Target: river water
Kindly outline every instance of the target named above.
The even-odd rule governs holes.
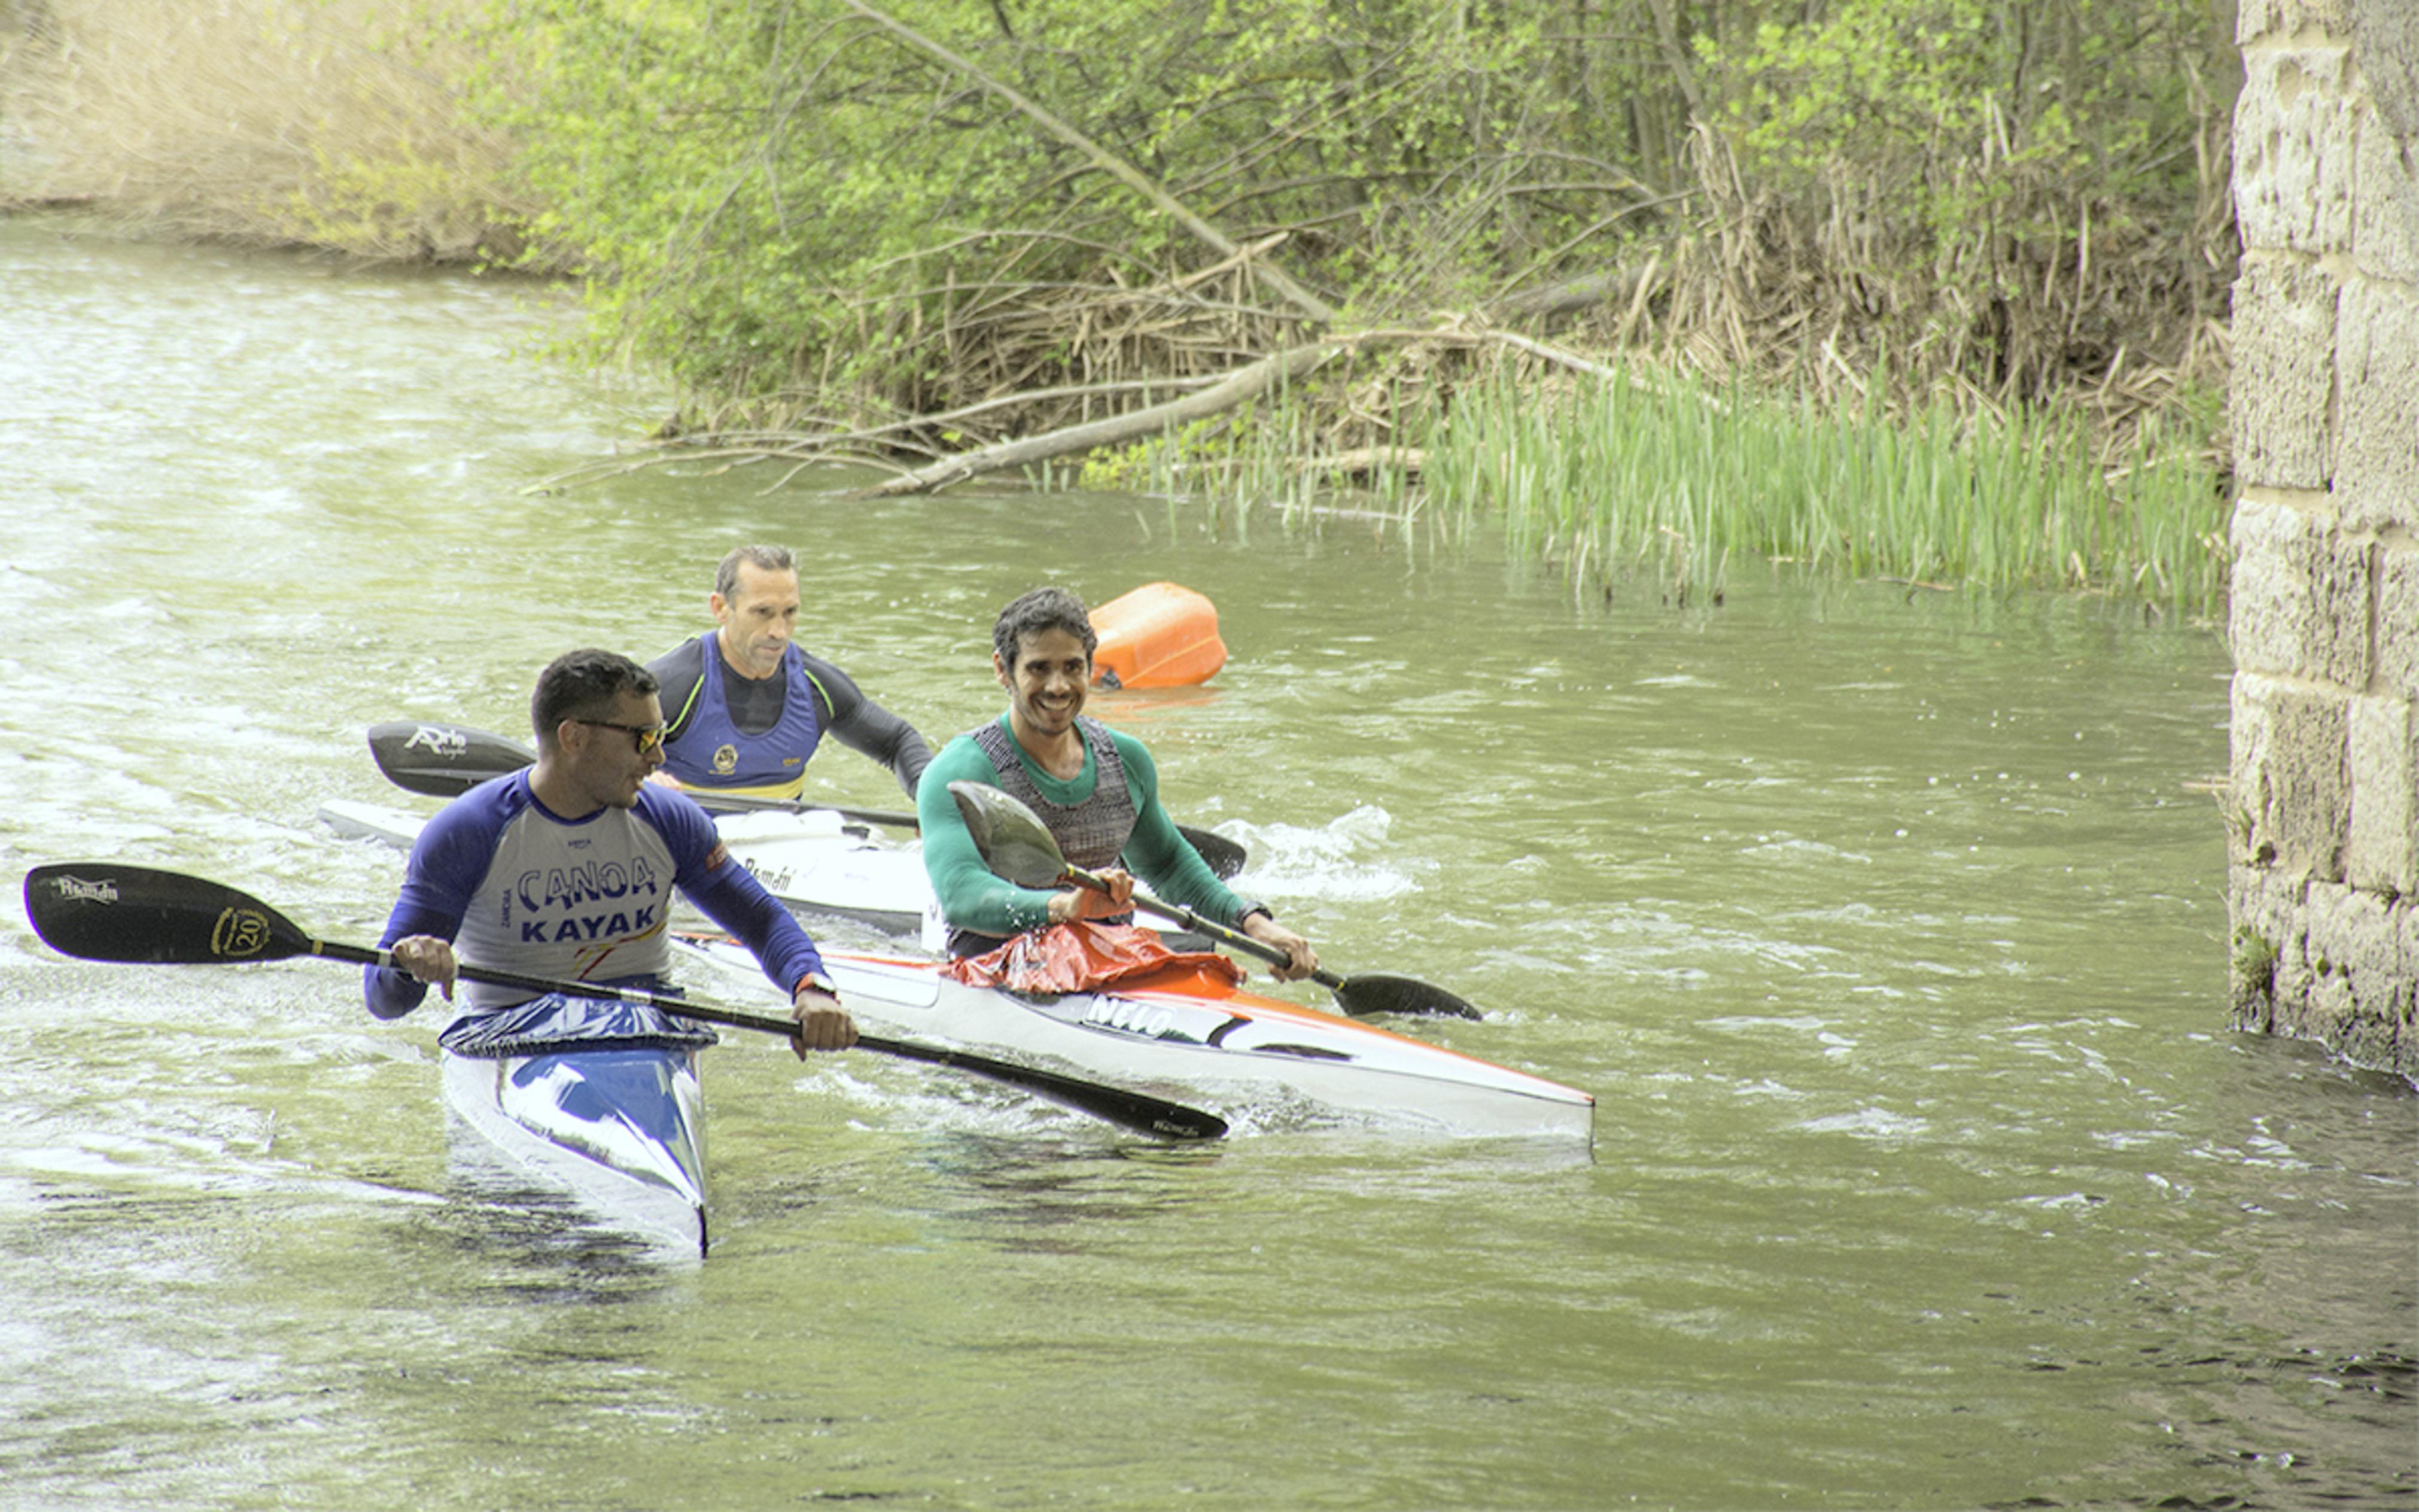
[[[754,1507],[842,1500],[936,1507],[2410,1506],[2419,1495],[2419,1095],[2303,1046],[2226,1031],[2222,822],[2226,658],[2218,629],[2087,599],[1987,599],[1737,573],[1718,609],[1581,594],[1483,540],[1112,496],[1039,498],[999,488],[870,504],[765,471],[644,472],[560,495],[520,492],[659,419],[660,393],[547,362],[567,310],[532,286],[86,239],[0,223],[0,1507]],[[246,968],[102,966],[57,957],[26,926],[15,877],[40,861],[118,856],[234,883],[332,939],[375,936],[399,858],[314,821],[326,797],[409,804],[366,759],[364,727],[413,716],[521,733],[533,669],[581,642],[650,656],[702,626],[712,561],[752,539],[790,541],[812,561],[803,638],[936,737],[996,711],[985,638],[998,604],[1049,579],[1098,597],[1170,578],[1213,598],[1234,659],[1206,689],[1112,697],[1101,712],[1153,742],[1174,810],[1252,846],[1246,887],[1312,934],[1338,969],[1400,971],[1450,986],[1490,1016],[1410,1031],[1589,1088],[1599,1100],[1594,1155],[1302,1130],[1171,1149],[946,1072],[728,1036],[708,1065],[718,1242],[703,1263],[666,1264],[562,1211],[488,1198],[460,1176],[438,1101],[433,1022],[371,1022],[347,970],[302,961]],[[816,764],[819,795],[897,808],[887,777],[843,750]]]

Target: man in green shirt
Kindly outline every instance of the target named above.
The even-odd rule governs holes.
[[[1283,980],[1307,977],[1317,965],[1309,941],[1276,922],[1267,904],[1241,899],[1225,887],[1178,829],[1159,799],[1156,765],[1141,741],[1081,714],[1090,686],[1096,636],[1082,601],[1064,590],[1046,587],[1023,595],[1002,610],[994,629],[994,671],[1011,698],[1006,715],[949,742],[926,769],[917,792],[924,862],[948,927],[952,956],[983,954],[1014,934],[1080,918],[1128,922],[1137,872],[1161,896],[1286,951],[1290,962],[1273,973]],[[1081,887],[1044,891],[1022,887],[994,874],[984,862],[948,789],[953,779],[998,787],[1027,804],[1044,821],[1071,863],[1102,875],[1110,891]]]

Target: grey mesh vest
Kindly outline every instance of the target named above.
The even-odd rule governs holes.
[[[1079,868],[1095,871],[1117,865],[1134,826],[1135,810],[1122,764],[1107,727],[1091,717],[1079,716],[1075,723],[1094,759],[1097,781],[1089,797],[1073,805],[1058,804],[1044,796],[1024,765],[1014,735],[997,720],[988,721],[968,733],[993,764],[999,788],[1031,808],[1044,822],[1068,860]],[[998,945],[1003,938],[953,928],[947,942],[951,955],[979,954]],[[1131,922],[1130,913],[1108,922]]]

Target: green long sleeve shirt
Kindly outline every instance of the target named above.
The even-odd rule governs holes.
[[[926,768],[918,787],[917,808],[924,862],[944,916],[952,927],[1001,937],[1046,926],[1049,892],[1018,887],[989,871],[948,788],[952,779],[997,786],[992,761],[970,736],[953,738]],[[1239,927],[1244,902],[1223,884],[1181,834],[1159,799],[1156,765],[1145,745],[1128,733],[1110,730],[1136,810],[1135,825],[1119,861],[1148,890],[1217,921]],[[1019,747],[1018,755],[1040,792],[1055,803],[1076,804],[1090,796],[1099,781],[1098,763],[1087,746],[1084,769],[1074,779],[1061,780],[1044,771]]]

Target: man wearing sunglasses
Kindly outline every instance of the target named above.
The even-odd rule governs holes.
[[[649,663],[662,686],[662,702],[670,714],[666,770],[682,785],[740,796],[793,799],[802,795],[804,769],[825,733],[887,767],[911,798],[931,751],[909,722],[871,700],[835,665],[803,652],[793,642],[802,601],[794,558],[785,547],[757,545],[738,548],[722,559],[708,604],[717,626]]]
[[[683,794],[647,780],[663,763],[664,722],[655,675],[617,653],[582,649],[559,657],[541,673],[531,705],[539,752],[534,765],[483,784],[453,801],[424,826],[409,856],[405,882],[381,940],[401,968],[367,967],[363,990],[373,1014],[394,1019],[419,1006],[430,982],[454,999],[459,961],[502,972],[658,987],[670,963],[667,918],[674,887],[754,951],[771,980],[792,993],[797,1055],[852,1045],[855,1027],[837,998],[815,947],[785,908],[722,846],[711,819]],[[488,1054],[503,1039],[573,1043],[583,1038],[708,1036],[644,1006],[571,1004],[489,983],[465,982],[455,1018],[439,1039],[450,1049]]]

